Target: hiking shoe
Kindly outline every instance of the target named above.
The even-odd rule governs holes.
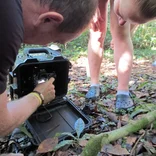
[[[86,97],[87,100],[95,100],[99,97],[100,93],[100,86],[91,86],[88,91],[85,97]]]
[[[133,107],[134,105],[133,101],[130,96],[122,94],[120,94],[116,96],[116,106],[115,104],[116,110],[117,112],[121,110],[126,110]]]

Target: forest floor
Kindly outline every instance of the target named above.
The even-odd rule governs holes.
[[[133,96],[133,100],[135,104],[135,108],[129,111],[119,115],[115,113],[115,103],[117,83],[117,75],[115,69],[115,64],[108,60],[107,59],[103,60],[101,67],[101,77],[100,75],[101,91],[100,98],[95,101],[86,101],[85,96],[87,92],[90,85],[90,81],[87,64],[87,57],[81,56],[75,61],[71,61],[72,67],[69,74],[70,78],[67,97],[88,116],[92,119],[92,124],[88,130],[84,130],[83,134],[98,134],[114,130],[124,125],[123,123],[127,123],[131,120],[139,119],[145,114],[150,111],[156,108],[156,69],[152,68],[152,63],[148,60],[134,60],[133,64],[133,68],[129,85],[130,91]],[[123,156],[127,155],[136,156],[143,156],[156,155],[156,122],[147,127],[147,128],[136,133],[115,141],[107,146],[103,147],[97,156],[113,156],[118,155]],[[41,143],[38,149],[38,155],[66,156],[72,156],[80,155],[83,149],[88,141],[88,139],[80,140],[76,143],[72,144],[72,146],[67,143],[66,146],[52,153],[52,145],[56,144],[57,141],[53,139]],[[6,138],[1,140],[0,149],[0,153],[6,153],[8,147],[5,149],[5,144],[9,145]],[[25,155],[35,155],[34,148],[23,149],[21,153]]]
[[[100,97],[95,101],[86,101],[85,96],[89,88],[90,84],[90,80],[89,76],[87,59],[85,56],[81,56],[75,61],[71,61],[72,67],[69,74],[70,80],[67,97],[76,105],[87,115],[92,119],[92,124],[88,130],[84,131],[84,136],[87,134],[99,134],[104,132],[108,132],[119,128],[126,124],[131,120],[136,120],[141,118],[146,113],[156,109],[156,69],[152,68],[152,63],[148,60],[134,60],[133,64],[133,68],[129,85],[129,89],[133,96],[133,100],[135,104],[135,108],[132,109],[127,112],[125,112],[121,115],[115,113],[116,87],[117,89],[117,76],[114,63],[108,59],[104,59],[101,66],[101,76],[100,74],[101,92]],[[135,156],[145,156],[156,155],[156,124],[154,123],[145,129],[140,131],[139,132],[120,139],[102,148],[98,155],[99,156],[117,156],[115,155],[124,156],[128,155]],[[79,139],[79,142],[72,146],[67,146],[64,148],[53,153],[54,156],[75,156],[80,155],[83,149],[86,145],[88,141],[87,139]],[[42,153],[42,149],[47,150],[47,142],[42,143],[37,151]],[[53,140],[50,141],[54,142]]]
[[[152,63],[148,60],[134,60],[132,72],[131,77],[129,84],[129,89],[133,96],[133,100],[135,104],[135,108],[126,113],[124,111],[122,115],[117,115],[115,112],[116,88],[117,88],[117,76],[115,68],[115,64],[108,60],[104,58],[101,67],[101,77],[100,75],[101,91],[100,98],[94,102],[89,102],[85,100],[85,95],[87,92],[90,85],[90,78],[87,77],[88,73],[88,65],[86,57],[81,56],[77,61],[72,63],[73,65],[72,70],[71,68],[70,75],[71,81],[69,84],[69,88],[68,97],[78,106],[87,113],[92,116],[93,122],[95,126],[91,127],[90,133],[98,134],[102,132],[107,132],[118,128],[122,126],[121,123],[123,122],[127,122],[132,119],[135,120],[140,118],[146,113],[156,108],[156,69],[152,68]],[[150,127],[145,130],[134,135],[134,134],[118,141],[110,145],[107,152],[103,150],[99,154],[106,156],[107,155],[111,156],[114,155],[140,155],[138,156],[147,155],[156,155],[156,127],[154,128]],[[120,148],[124,146],[126,148]],[[107,110],[107,113],[104,111]],[[127,149],[127,151],[124,150]]]

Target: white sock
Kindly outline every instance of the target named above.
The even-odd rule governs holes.
[[[119,90],[118,90],[116,95],[120,95],[120,94],[124,95],[128,95],[129,97],[129,91]]]
[[[93,86],[100,87],[100,84],[91,84],[91,88]]]

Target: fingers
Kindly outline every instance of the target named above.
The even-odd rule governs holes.
[[[48,81],[46,85],[47,85],[46,90],[44,90],[45,102],[44,104],[46,104],[55,98],[55,87],[53,83],[55,80],[52,76]]]
[[[50,82],[52,85],[55,80],[52,76],[49,80],[49,84]]]
[[[24,155],[19,153],[19,154],[10,153],[8,154],[4,154],[0,155],[1,156],[24,156]]]
[[[33,89],[39,92],[43,94],[42,95],[44,96],[44,104],[46,104],[55,98],[55,87],[53,83],[55,80],[52,76],[49,80],[41,84],[37,85],[35,89]]]

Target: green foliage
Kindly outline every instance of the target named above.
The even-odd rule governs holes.
[[[143,103],[145,104],[141,104],[135,107],[134,111],[130,114],[130,118],[132,119],[136,116],[140,114],[144,114],[150,112],[151,112],[151,111],[156,109],[156,105],[151,103],[152,104]]]
[[[82,56],[87,56],[87,46],[89,37],[89,33],[88,30],[86,31],[80,36],[76,39],[71,42],[67,43],[67,45],[65,46],[61,46],[62,51],[64,55],[72,60],[76,60],[77,59],[81,56],[84,55]]]
[[[153,21],[146,24],[140,25],[135,32],[132,37],[134,48],[134,54],[135,58],[139,59],[146,58],[150,59],[152,55],[156,55],[156,22],[154,21]],[[89,36],[89,32],[88,30],[85,32],[79,37],[73,41],[67,44],[66,48],[65,49],[62,45],[61,47],[64,54],[66,56],[73,60],[75,60],[81,56],[87,56],[87,48]],[[113,61],[113,50],[111,50],[110,45],[110,43],[112,39],[110,31],[110,23],[108,23],[108,27],[105,41],[104,46],[105,51],[104,53],[104,57],[107,58],[108,58]]]
[[[78,119],[77,120],[74,125],[75,130],[77,135],[76,137],[72,134],[68,132],[60,133],[61,137],[63,135],[64,136],[65,135],[70,137],[76,141],[79,141],[81,133],[82,133],[85,127],[85,125],[84,121],[80,118]]]
[[[147,23],[139,26],[133,35],[132,40],[133,40],[134,50],[134,55],[136,59],[141,59],[145,58],[147,59],[151,58],[152,54],[154,57],[156,54],[156,22],[154,21]],[[87,56],[87,51],[89,35],[89,31],[87,29],[83,34],[76,39],[71,42],[67,43],[67,46],[61,45],[58,46],[62,49],[63,56],[64,55],[74,61],[78,59],[81,56]],[[110,43],[112,39],[110,31],[110,22],[108,19],[108,25],[106,37],[104,45],[105,53],[104,51],[104,56],[107,60],[107,58],[113,61],[113,50],[111,50],[110,45]],[[23,44],[21,47],[20,52],[22,52],[25,47],[39,47],[35,45],[29,45]]]
[[[30,138],[33,138],[30,132],[29,133],[24,124],[22,124],[22,125],[21,125],[18,127],[20,130],[22,132],[27,136]]]
[[[155,90],[156,88],[156,82],[154,81],[143,81],[145,82],[140,83],[138,87],[137,86],[137,90],[143,89],[150,90]]]
[[[152,60],[152,56],[156,56],[156,48],[155,50],[150,48],[151,47],[147,47],[147,49],[134,49],[134,58],[138,60],[147,59],[151,60],[152,62],[155,60]]]
[[[146,24],[140,25],[137,29],[135,33],[133,38],[133,42],[135,49],[147,49],[156,48],[156,22],[154,21],[152,22],[150,22]]]
[[[61,141],[59,144],[58,143],[52,151],[56,151],[61,148],[67,145],[70,145],[74,143],[74,141],[72,140],[65,140]]]
[[[75,136],[69,132],[65,132],[63,133],[57,134],[57,137],[61,136],[65,136],[65,135],[70,137],[72,139],[68,140],[64,140],[62,141],[58,144],[56,146],[54,149],[54,151],[55,151],[65,146],[65,145],[78,144],[80,140],[85,139],[87,138],[83,137],[85,138],[80,138],[80,136],[83,131],[85,127],[85,125],[84,121],[80,118],[75,122],[74,127],[77,134],[77,136]]]
[[[85,97],[85,95],[77,90],[78,89],[74,86],[75,84],[72,85],[72,83],[69,85],[71,86],[70,89],[69,89],[67,94],[69,95],[72,94],[76,95],[78,97]]]
[[[145,109],[138,109],[133,112],[132,113],[130,116],[131,119],[138,115],[139,114],[143,113],[147,113],[149,111]]]
[[[85,123],[84,122],[80,117],[75,123],[74,127],[76,131],[78,139],[79,139],[81,134],[83,131],[85,127]]]

